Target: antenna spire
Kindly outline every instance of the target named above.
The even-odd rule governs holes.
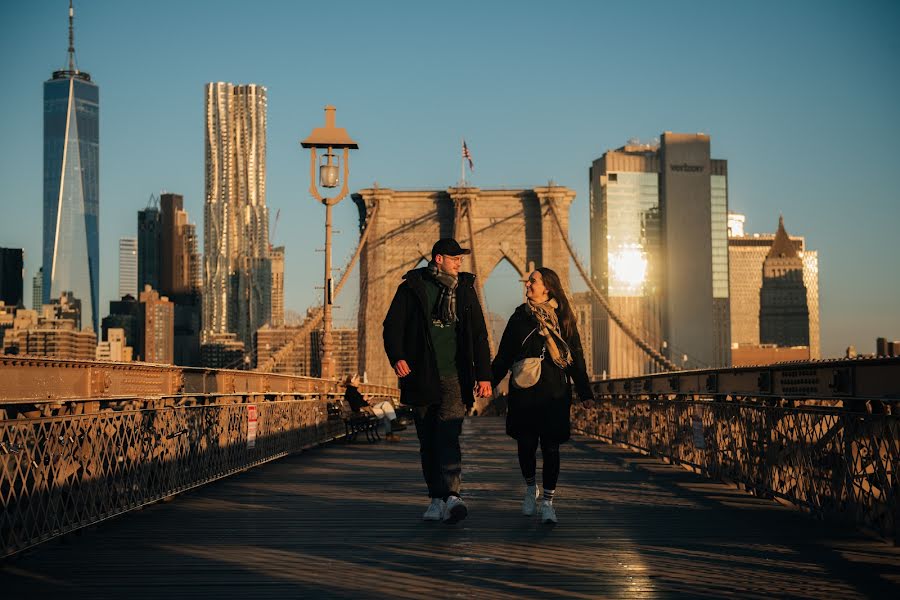
[[[70,0],[69,5],[69,36],[68,59],[68,63],[69,71],[75,72],[75,59],[74,36],[74,15],[73,0]]]

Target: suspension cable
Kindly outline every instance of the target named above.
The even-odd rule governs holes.
[[[556,210],[554,200],[548,201],[549,211],[578,270],[592,294],[599,302],[612,320],[616,323],[624,334],[628,337],[657,364],[666,370],[671,371],[679,370],[676,365],[656,350],[639,335],[613,310],[607,298],[599,291],[591,280],[577,255],[572,247],[567,233],[564,229]]]
[[[289,342],[271,355],[263,365],[258,366],[257,370],[264,372],[272,372],[278,363],[283,362],[295,348],[298,343],[302,343],[312,330],[319,326],[324,316],[324,312],[320,306],[313,309],[303,324]],[[369,236],[372,222],[378,211],[378,204],[376,204],[366,220],[367,224],[360,237],[357,247],[344,270],[333,294],[335,299],[349,279],[349,275],[353,269]]]

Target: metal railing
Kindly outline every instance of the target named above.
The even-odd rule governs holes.
[[[900,453],[900,358],[787,363],[766,367],[694,371],[606,381],[593,384],[596,402],[573,408],[573,426],[582,433],[648,453],[713,478],[730,481],[759,496],[782,499],[822,517],[839,517],[900,543],[900,513],[897,471]]]
[[[8,556],[61,535],[275,459],[344,436],[343,421],[328,418],[328,404],[342,396],[343,388],[332,381],[254,373],[144,365],[126,365],[24,358],[0,362],[0,556]],[[398,400],[397,389],[362,385],[359,390],[367,397]],[[35,390],[31,397],[13,398],[9,393]],[[143,393],[126,395],[130,382]],[[39,377],[30,388],[24,385],[28,377]]]

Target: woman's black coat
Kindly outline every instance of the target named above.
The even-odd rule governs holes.
[[[430,329],[431,307],[427,306],[427,297],[423,280],[428,268],[420,268],[408,272],[398,288],[384,321],[384,345],[391,367],[399,360],[406,360],[411,370],[410,374],[399,379],[401,393],[400,402],[405,405],[422,406],[439,403],[441,399],[439,377]],[[490,381],[491,373],[490,352],[485,321],[474,286],[475,277],[472,273],[460,272],[456,289],[457,335],[457,367],[463,402],[470,407],[474,402],[473,389],[476,381]]]
[[[506,427],[508,435],[517,439],[522,435],[539,435],[547,441],[553,443],[564,443],[570,436],[571,379],[581,400],[588,400],[592,398],[580,337],[577,330],[566,341],[572,354],[572,363],[565,371],[554,364],[547,351],[541,365],[541,377],[534,386],[522,389],[515,387],[510,381]],[[513,363],[527,357],[537,357],[541,355],[544,339],[536,330],[537,323],[523,304],[518,307],[510,318],[502,337],[497,355],[492,364],[492,382],[496,385],[509,371]]]

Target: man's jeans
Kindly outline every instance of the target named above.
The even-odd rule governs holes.
[[[459,495],[461,476],[461,453],[459,439],[466,408],[462,401],[458,377],[440,377],[441,403],[422,407],[416,407],[414,415],[416,428],[420,444],[420,453],[422,468],[430,497],[446,499],[448,495]]]

